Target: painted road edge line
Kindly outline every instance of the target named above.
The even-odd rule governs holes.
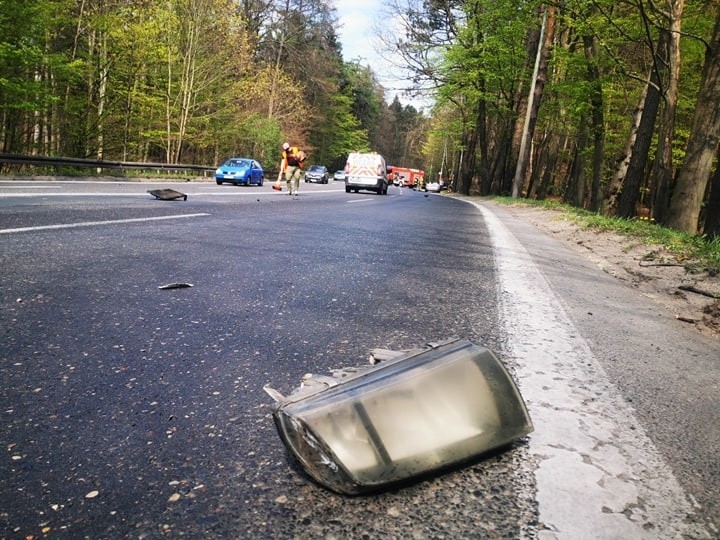
[[[469,202],[479,209],[488,226],[498,271],[500,307],[508,337],[508,352],[516,364],[521,391],[536,429],[529,437],[529,451],[534,460],[541,539],[672,539],[681,538],[710,539],[714,536],[701,524],[701,519],[687,520],[696,513],[691,501],[636,418],[635,413],[609,379],[602,366],[576,328],[530,255],[513,234],[491,210],[480,204]]]

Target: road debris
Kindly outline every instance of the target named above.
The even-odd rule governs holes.
[[[190,288],[194,286],[194,285],[190,283],[186,283],[178,282],[176,283],[171,283],[159,286],[158,289],[163,290],[177,289]]]
[[[181,199],[187,201],[187,194],[171,189],[167,188],[165,189],[147,190],[147,192],[154,196],[156,200],[174,200]]]
[[[518,389],[505,367],[491,351],[465,340],[453,339],[408,351],[373,349],[370,366],[344,368],[333,372],[332,376],[305,374],[300,386],[287,397],[267,385],[263,388],[276,401],[273,417],[281,439],[310,476],[320,484],[339,493],[354,495],[385,489],[427,474],[466,464],[493,450],[509,447],[511,443],[533,431],[533,426]]]

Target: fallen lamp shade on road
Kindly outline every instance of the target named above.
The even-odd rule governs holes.
[[[272,415],[282,440],[310,476],[323,486],[340,493],[353,495],[380,490],[411,479],[471,461],[485,453],[501,448],[531,432],[533,426],[517,386],[499,359],[488,349],[465,340],[453,339],[417,350],[396,352],[377,349],[373,358],[386,358],[377,365],[337,371],[332,376],[305,375],[301,387],[286,397],[266,385],[265,389],[276,401]]]

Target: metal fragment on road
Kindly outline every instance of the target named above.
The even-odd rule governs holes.
[[[159,286],[158,289],[162,290],[177,289],[189,288],[193,287],[193,284],[189,283],[170,283],[168,284]]]

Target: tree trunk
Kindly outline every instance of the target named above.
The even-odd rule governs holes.
[[[481,99],[477,107],[476,114],[476,125],[475,130],[478,134],[477,139],[477,150],[479,154],[479,161],[480,195],[489,195],[491,186],[491,178],[488,166],[488,141],[487,118],[487,105],[484,99]]]
[[[546,145],[546,151],[547,155],[544,159],[545,162],[543,167],[542,176],[533,197],[538,200],[544,200],[547,196],[549,189],[552,184],[553,177],[558,159],[559,149],[561,143],[559,134],[555,129],[550,133],[549,140]]]
[[[639,199],[641,186],[645,177],[645,172],[660,102],[661,92],[660,88],[661,82],[660,73],[666,63],[666,55],[662,52],[667,50],[667,32],[661,32],[653,65],[648,83],[647,94],[635,142],[625,178],[619,195],[616,213],[617,217],[629,219],[636,215],[636,205]]]
[[[534,166],[530,175],[527,190],[527,198],[532,199],[536,199],[537,190],[541,180],[541,177],[547,165],[548,159],[548,146],[550,138],[550,133],[545,130],[536,149],[537,155]]]
[[[165,161],[169,164],[172,160],[173,151],[172,140],[172,95],[174,67],[173,62],[172,50],[168,42],[167,51],[167,75],[167,80],[165,102],[165,120],[166,138]]]
[[[672,196],[668,214],[667,225],[672,228],[693,234],[697,232],[700,212],[718,145],[718,136],[720,132],[720,57],[720,11],[716,20],[712,38],[707,47],[699,92],[684,161],[679,173],[677,182]]]
[[[499,141],[495,146],[496,150],[494,153],[491,169],[492,184],[491,185],[491,194],[509,194],[511,188],[510,181],[506,176],[509,161],[512,159],[510,152],[512,144],[513,122],[509,118],[502,122],[502,128],[497,128],[500,133],[498,137]]]
[[[105,141],[104,137],[105,115],[105,110],[107,91],[107,84],[109,76],[108,43],[107,32],[101,32],[99,41],[98,62],[99,60],[97,107],[97,139],[96,158],[101,161],[104,156],[104,151]]]
[[[515,114],[515,119],[511,137],[508,141],[508,147],[501,147],[501,153],[505,155],[503,161],[494,165],[502,165],[502,170],[497,170],[501,178],[494,177],[492,182],[497,183],[496,191],[503,192],[512,190],[512,181],[519,157],[521,145],[527,124],[526,120],[530,95],[532,95],[532,85],[529,91],[525,90],[522,78],[518,85],[516,98],[513,109]],[[526,62],[523,72],[533,69],[533,81],[535,77],[535,68],[542,39],[542,32],[534,27],[529,30],[526,40],[525,48],[526,54]]]
[[[465,153],[466,156],[462,168],[460,169],[461,185],[460,193],[467,195],[469,196],[473,182],[473,178],[476,172],[475,167],[476,160],[477,132],[475,128],[467,131],[467,135],[465,141],[466,152]]]
[[[590,204],[589,209],[595,212],[599,210],[601,197],[601,191],[604,155],[604,114],[603,110],[604,104],[602,83],[600,79],[600,71],[598,66],[599,46],[597,38],[593,36],[584,36],[583,39],[585,56],[588,63],[587,76],[591,86],[591,131],[593,143],[592,176],[591,183]]]
[[[461,193],[460,188],[460,172],[462,168],[464,160],[464,151],[462,147],[457,154],[455,163],[453,168],[455,172],[451,180],[451,189],[455,192]]]
[[[709,199],[705,209],[705,215],[704,234],[711,238],[720,238],[720,145],[716,158],[716,165],[715,172],[712,178],[710,188]]]
[[[459,159],[457,170],[457,176],[455,189],[459,193],[465,195],[469,195],[471,182],[471,172],[468,172],[468,167],[467,163],[469,160],[467,157],[471,155],[470,147],[472,135],[471,131],[466,127],[463,131],[461,140],[461,144],[463,151]]]
[[[672,161],[672,149],[675,125],[675,116],[679,94],[680,60],[680,37],[684,0],[676,0],[670,4],[669,18],[668,61],[667,73],[668,77],[666,88],[661,128],[658,140],[658,147],[651,177],[651,182],[653,186],[652,215],[658,223],[664,223],[669,200],[670,186],[673,174]]]
[[[546,6],[543,15],[543,19],[540,36],[540,44],[536,60],[535,67],[528,105],[528,109],[521,141],[519,155],[512,186],[512,198],[520,196],[529,164],[531,152],[531,144],[545,84],[548,79],[547,69],[555,30],[556,8],[551,6]]]
[[[585,191],[585,180],[584,176],[585,162],[585,152],[589,138],[590,126],[587,118],[584,114],[580,119],[580,123],[577,133],[577,140],[574,150],[574,154],[567,186],[564,198],[572,205],[579,208],[584,207]]]
[[[638,104],[633,113],[633,124],[623,152],[618,161],[618,165],[607,191],[605,198],[605,209],[604,213],[607,215],[615,215],[617,208],[618,199],[622,185],[623,180],[626,176],[636,139],[646,100],[648,88],[647,84],[644,88]]]
[[[201,20],[204,15],[201,4],[190,0],[186,6],[185,14],[188,20],[181,22],[185,36],[182,42],[182,66],[179,83],[179,101],[180,107],[179,111],[177,137],[175,150],[172,156],[174,163],[179,163],[183,145],[194,106],[196,97],[196,69],[199,52],[199,45],[201,37]]]

